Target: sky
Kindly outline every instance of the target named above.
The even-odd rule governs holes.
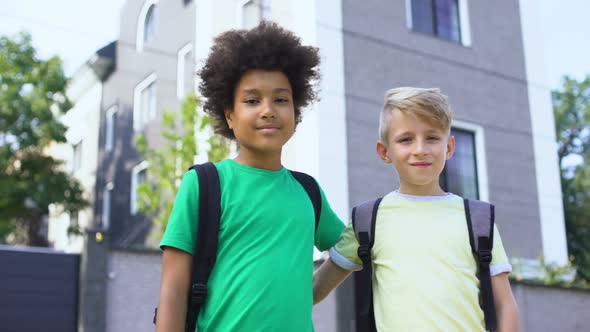
[[[70,76],[97,50],[118,37],[120,11],[126,0],[17,0],[0,0],[0,35],[13,35],[19,31],[26,30],[32,34],[33,43],[37,48],[42,59],[57,54],[63,59],[66,72]],[[553,89],[560,87],[562,76],[567,74],[577,79],[581,79],[590,73],[590,20],[587,15],[590,11],[590,0],[526,0],[537,2],[546,21],[544,34],[546,71],[547,81],[543,84]]]

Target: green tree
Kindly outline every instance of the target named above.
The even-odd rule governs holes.
[[[590,165],[587,161],[590,161],[590,75],[580,82],[566,76],[563,80],[563,89],[553,92],[553,99],[556,130],[558,145],[558,155],[560,164],[564,211],[569,252],[573,258],[578,277],[583,280],[590,281]]]
[[[190,95],[184,101],[180,112],[166,111],[163,115],[163,147],[156,149],[150,146],[146,137],[139,134],[136,139],[136,145],[138,150],[145,158],[148,163],[147,171],[149,180],[142,183],[138,186],[138,210],[152,219],[153,223],[157,226],[153,235],[159,238],[166,227],[173,205],[173,200],[178,190],[181,178],[188,167],[194,163],[195,156],[203,152],[202,148],[209,148],[206,152],[209,161],[215,162],[226,158],[229,154],[229,147],[226,139],[214,134],[210,122],[210,118],[202,112],[197,112],[198,104],[198,98],[194,95]],[[196,135],[203,134],[207,139],[207,146],[203,147],[199,146]]]
[[[7,242],[7,234],[18,234],[12,242],[23,242],[29,245],[46,246],[48,241],[40,233],[43,217],[47,215],[49,204],[59,204],[67,211],[77,211],[88,205],[84,198],[80,184],[62,169],[63,162],[52,158],[46,152],[50,144],[66,142],[65,135],[67,128],[57,120],[59,116],[71,108],[71,104],[65,95],[67,79],[63,72],[61,60],[55,56],[45,60],[38,59],[29,34],[21,33],[12,38],[0,36],[0,242]]]

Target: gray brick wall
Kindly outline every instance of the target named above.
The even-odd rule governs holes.
[[[152,322],[153,308],[157,305],[161,270],[161,256],[159,252],[139,252],[115,250],[110,252],[108,267],[107,294],[106,331],[113,332],[142,331],[150,331],[154,329]],[[590,331],[590,321],[585,313],[590,306],[590,291],[576,290],[539,286],[516,283],[511,286],[520,309],[521,332],[549,332],[560,331],[567,332]],[[354,313],[352,308],[353,298],[349,292],[351,281],[350,277],[344,284],[321,303],[314,307],[313,314],[314,325],[317,332],[333,332],[354,331],[353,325]]]
[[[111,332],[146,331],[154,331],[154,326],[152,322],[154,308],[157,306],[160,282],[161,264],[161,255],[157,252],[111,251],[108,267],[107,295],[106,331]]]
[[[161,265],[161,255],[158,251],[145,252],[122,250],[112,250],[109,257],[106,304],[107,309],[106,316],[106,331],[111,332],[146,331],[155,330],[152,322],[154,306],[157,306],[160,283]],[[313,318],[316,332],[337,332],[336,312],[337,310],[336,293],[332,293],[321,303],[314,307]]]
[[[134,88],[151,73],[156,73],[157,107],[158,112],[155,119],[147,125],[143,132],[147,136],[151,146],[156,147],[162,145],[161,132],[161,117],[164,110],[179,110],[181,104],[176,95],[177,69],[177,51],[189,42],[194,44],[195,24],[195,16],[194,1],[185,7],[182,1],[159,1],[156,33],[153,41],[145,45],[141,53],[136,52],[136,33],[138,16],[144,1],[132,0],[126,2],[121,12],[120,35],[117,45],[117,69],[104,84],[101,121],[95,214],[100,221],[102,210],[102,190],[107,183],[112,181],[114,185],[111,195],[111,245],[118,248],[142,248],[147,243],[151,225],[143,216],[130,216],[131,169],[143,160],[135,148],[135,136],[133,128],[133,106]],[[114,148],[111,152],[104,152],[105,131],[105,111],[113,105],[119,105]],[[194,68],[189,65],[184,75],[194,75]]]
[[[353,206],[369,198],[385,194],[399,185],[394,171],[379,160],[375,152],[379,113],[385,91],[396,86],[440,87],[449,97],[456,119],[480,125],[484,128],[490,200],[497,205],[497,221],[501,229],[505,247],[509,255],[536,258],[542,251],[539,211],[530,118],[518,6],[513,1],[469,2],[472,46],[468,47],[427,35],[410,31],[406,26],[405,1],[359,1],[345,0],[343,4],[344,56],[348,140],[350,204]]]
[[[524,284],[513,284],[513,291],[520,309],[521,332],[575,332],[590,331],[590,320],[588,317],[588,308],[590,308],[590,290],[578,290],[528,285]]]

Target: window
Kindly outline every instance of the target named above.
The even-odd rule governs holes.
[[[450,133],[455,137],[456,145],[454,154],[452,158],[448,160],[443,171],[440,178],[441,186],[444,190],[456,194],[465,198],[479,199],[477,160],[475,144],[475,138],[474,133],[464,130],[453,128]]]
[[[460,43],[466,46],[470,45],[469,26],[467,15],[467,7],[466,0],[407,0],[408,10],[408,17],[409,27],[414,31],[430,34],[440,38]]]
[[[150,120],[151,120],[155,117],[156,109],[156,83],[152,81],[141,93],[141,99],[140,103],[141,103],[140,107],[142,111],[140,112],[141,122],[142,126],[146,124]]]
[[[71,212],[70,215],[70,222],[69,227],[74,229],[78,229],[80,225],[79,218],[79,212]]]
[[[158,5],[157,7],[158,0],[146,0],[141,8],[137,23],[136,38],[136,52],[143,52],[144,45],[152,41],[157,31],[158,19]]]
[[[102,204],[101,225],[103,230],[107,230],[109,228],[110,224],[111,201],[111,194],[113,187],[113,186],[112,182],[109,182],[105,187],[103,190],[102,199]]]
[[[105,145],[105,149],[107,152],[112,150],[113,148],[115,138],[116,128],[116,124],[117,106],[113,106],[107,110],[106,115],[106,130]]]
[[[154,36],[156,32],[157,11],[157,7],[156,5],[152,5],[149,9],[144,23],[144,32],[143,39],[145,43],[149,42],[149,41],[153,40]]]
[[[82,162],[82,141],[81,141],[76,144],[73,145],[72,150],[73,148],[72,165],[72,172],[75,172],[81,168]]]
[[[194,87],[194,83],[193,78],[194,67],[192,55],[192,44],[189,43],[182,48],[177,52],[177,97],[181,99],[193,92]]]
[[[260,4],[261,18],[263,20],[269,20],[271,19],[270,14],[270,0],[260,0]]]
[[[451,132],[455,137],[456,143],[455,152],[453,156],[447,163],[441,177],[441,186],[444,190],[449,191],[467,198],[473,198],[488,201],[489,198],[484,131],[482,126],[457,120],[453,120],[453,124]]]
[[[138,131],[144,128],[147,123],[155,118],[157,111],[156,109],[157,105],[156,100],[157,96],[156,83],[156,74],[152,74],[136,86],[134,93],[134,106],[133,117],[134,129]]]
[[[250,29],[258,25],[262,18],[262,10],[260,0],[248,0],[243,2],[238,9],[238,27],[246,29]]]
[[[147,179],[147,174],[148,162],[144,161],[132,168],[131,191],[131,199],[130,210],[132,215],[136,215],[138,211],[137,210],[138,194],[137,192],[139,185]]]

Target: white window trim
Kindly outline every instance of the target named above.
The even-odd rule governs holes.
[[[71,172],[74,173],[78,172],[82,168],[83,162],[84,159],[82,154],[83,152],[83,139],[79,139],[75,144],[72,144],[72,155]],[[76,157],[76,147],[79,146],[80,152],[80,158],[79,163],[77,166]]]
[[[131,190],[130,205],[130,209],[131,215],[137,215],[137,188],[139,185],[138,181],[137,176],[140,172],[147,169],[150,164],[145,160],[133,167],[131,177]]]
[[[261,20],[270,20],[271,18],[271,3],[270,5],[271,0],[260,0],[261,14]]]
[[[406,7],[405,5],[406,13],[406,25],[407,29],[412,30],[413,26],[412,11],[412,0],[406,0]]]
[[[193,47],[191,43],[188,43],[180,49],[177,53],[177,96],[180,100],[185,97],[185,79],[186,63],[185,59],[186,55],[190,53]]]
[[[243,7],[247,4],[256,0],[240,0],[237,5],[236,8],[236,16],[237,28],[240,29],[244,29],[244,24]],[[261,14],[261,20],[262,18],[262,12]]]
[[[472,45],[470,23],[469,19],[469,15],[468,0],[458,0],[459,19],[461,39],[461,44],[466,47],[470,47]],[[412,0],[406,0],[406,25],[409,30],[412,30],[413,27],[412,12],[411,8],[412,4]]]
[[[105,187],[103,190],[102,200],[102,210],[101,221],[103,230],[108,230],[110,226],[111,199],[111,194],[114,187],[112,182],[109,182]]]
[[[468,0],[458,0],[460,29],[461,37],[461,42],[463,46],[468,47],[472,46],[471,35],[470,22],[469,17]]]
[[[458,120],[453,120],[452,124],[452,128],[469,131],[474,134],[476,159],[477,177],[479,199],[483,201],[489,201],[489,187],[486,158],[484,131],[483,127],[479,125]]]
[[[106,115],[106,124],[105,147],[105,151],[109,152],[113,150],[114,145],[115,131],[115,124],[113,120],[118,110],[118,106],[114,105],[107,110]]]
[[[149,10],[153,5],[157,5],[159,0],[146,0],[143,5],[140,11],[137,22],[136,35],[136,52],[142,52],[144,47],[144,43],[145,21]]]
[[[133,116],[133,127],[135,131],[141,130],[143,126],[139,123],[138,119],[140,118],[141,110],[141,93],[149,86],[157,80],[157,76],[156,73],[152,73],[137,85],[134,89],[134,93]],[[155,114],[150,114],[150,118],[155,117]]]

